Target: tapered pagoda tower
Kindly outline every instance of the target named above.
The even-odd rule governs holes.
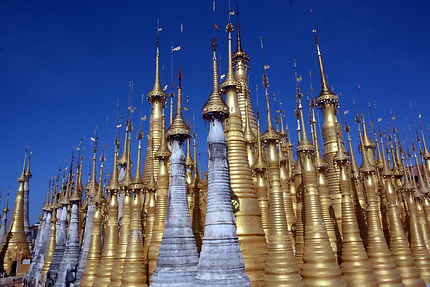
[[[26,170],[26,155],[25,157],[21,176],[18,178],[19,186],[16,196],[11,222],[8,231],[5,236],[2,243],[0,252],[1,264],[2,268],[6,274],[12,276],[16,275],[20,276],[25,274],[29,269],[32,256],[31,255],[28,243],[26,240],[24,225],[24,186],[27,179],[25,174]]]

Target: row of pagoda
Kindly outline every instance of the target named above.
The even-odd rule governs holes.
[[[237,27],[237,49],[233,54],[232,43],[233,24],[228,23],[228,64],[226,75],[219,84],[216,40],[212,39],[212,91],[202,110],[202,117],[208,124],[208,169],[203,178],[198,171],[195,135],[193,145],[189,127],[182,116],[182,71],[178,75],[176,112],[167,125],[163,112],[168,98],[160,83],[158,40],[156,53],[154,86],[146,96],[152,107],[146,153],[142,156],[142,124],[137,132],[137,158],[134,171],[131,159],[133,126],[131,120],[127,120],[121,158],[119,140],[116,138],[109,185],[103,186],[105,154],[98,151],[98,138],[94,137],[91,175],[83,186],[83,158],[79,157],[62,179],[50,182],[36,236],[32,241],[28,219],[30,167],[30,157],[25,157],[11,222],[6,230],[7,204],[2,215],[0,230],[2,271],[7,276],[23,276],[26,286],[172,286],[295,286],[368,286],[399,287],[425,286],[430,283],[430,156],[422,128],[415,144],[409,148],[402,145],[397,129],[377,133],[374,122],[369,129],[364,117],[357,117],[361,163],[358,167],[348,124],[342,127],[338,119],[339,98],[329,87],[318,40],[316,46],[321,78],[321,91],[318,97],[310,100],[309,121],[304,114],[299,80],[296,89],[297,144],[295,149],[281,120],[279,128],[273,124],[267,74],[263,78],[265,93],[267,124],[263,132],[255,115],[248,85],[249,55],[242,49],[239,23]],[[321,127],[317,122],[315,108],[321,109],[324,119]],[[318,131],[322,131],[324,154],[320,150]]]

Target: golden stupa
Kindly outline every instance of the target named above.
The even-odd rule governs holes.
[[[10,224],[7,229],[7,202],[0,223],[2,272],[6,276],[23,276],[26,286],[67,286],[71,283],[90,287],[139,286],[167,287],[186,286],[233,286],[237,287],[290,286],[413,287],[430,285],[430,157],[423,128],[416,131],[417,136],[408,148],[395,127],[377,131],[378,123],[362,115],[356,115],[357,130],[355,134],[350,126],[338,117],[341,99],[328,84],[320,43],[315,30],[316,58],[321,79],[321,90],[316,98],[306,98],[301,87],[301,76],[295,74],[295,115],[272,102],[269,92],[269,65],[264,65],[263,77],[265,117],[261,120],[258,102],[253,102],[249,85],[250,57],[244,49],[240,23],[233,25],[229,18],[224,36],[227,41],[225,75],[220,75],[216,39],[212,42],[212,90],[202,110],[202,116],[206,121],[207,133],[197,135],[186,113],[182,68],[179,68],[177,93],[172,86],[169,108],[163,82],[159,28],[156,39],[154,83],[147,97],[150,109],[148,134],[143,134],[146,116],[141,115],[137,132],[133,128],[133,108],[129,107],[124,140],[120,145],[118,123],[113,149],[111,176],[104,175],[105,151],[101,152],[100,170],[97,171],[98,136],[90,138],[94,143],[91,171],[86,189],[82,186],[83,172],[81,153],[76,167],[71,161],[69,175],[51,180],[34,242],[28,239],[28,201],[30,162],[26,153]],[[297,146],[293,144],[286,120],[297,121]],[[208,154],[199,155],[196,148],[206,145],[199,140],[207,138]],[[58,256],[59,246],[64,248],[64,259]],[[317,108],[321,109],[322,120],[317,122]],[[201,159],[208,164],[206,173],[201,163]],[[181,49],[172,47],[172,53]],[[234,53],[234,37],[237,41]]]

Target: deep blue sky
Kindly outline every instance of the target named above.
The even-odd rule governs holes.
[[[183,51],[174,58],[175,74],[180,62],[184,72],[184,93],[190,100],[186,117],[192,119],[194,113],[200,145],[199,150],[201,158],[205,157],[206,126],[200,118],[201,108],[211,89],[210,73],[211,65],[210,39],[213,35],[212,1],[15,1],[3,0],[0,5],[0,81],[2,134],[0,144],[0,191],[3,196],[10,189],[14,198],[25,147],[29,145],[33,150],[30,217],[33,223],[39,216],[49,177],[57,174],[57,170],[66,166],[73,148],[85,137],[85,154],[88,161],[89,138],[98,124],[101,145],[108,144],[107,154],[109,171],[111,164],[117,97],[122,117],[126,116],[128,81],[135,80],[134,104],[138,104],[142,93],[146,94],[152,87],[154,75],[154,45],[157,17],[163,30],[160,35],[161,61],[166,70],[162,76],[164,83],[170,82],[170,48],[182,43]],[[312,32],[313,22],[317,25],[329,81],[337,93],[342,92],[341,107],[352,112],[366,110],[369,99],[376,103],[378,113],[388,122],[390,107],[397,116],[402,132],[412,122],[409,101],[416,101],[415,111],[423,113],[424,124],[428,123],[427,111],[429,106],[428,89],[430,58],[428,51],[430,24],[428,1],[344,1],[340,0],[324,1],[242,1],[240,5],[243,46],[251,57],[250,86],[255,105],[255,85],[260,85],[260,104],[262,100],[261,80],[263,63],[272,66],[268,72],[272,92],[280,93],[290,127],[294,127],[294,79],[293,58],[297,59],[299,74],[303,75],[303,91],[309,90],[308,70],[314,71],[313,84],[318,92],[320,84]],[[226,34],[224,30],[227,19],[227,1],[217,0],[215,22],[222,30],[215,33],[223,60],[221,70],[226,70]],[[259,40],[261,34],[264,39],[265,52],[261,52]],[[182,37],[179,31],[181,21],[185,25]],[[237,1],[231,0],[232,10],[236,7]],[[308,9],[313,8],[313,21]],[[148,113],[148,107],[145,103],[144,114]],[[139,116],[135,115],[135,128]],[[353,96],[358,104],[353,106]],[[357,90],[358,81],[362,91]]]

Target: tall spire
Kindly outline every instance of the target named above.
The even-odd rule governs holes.
[[[268,96],[268,79],[266,74],[263,75],[263,84],[265,88],[265,94],[267,118],[267,127],[265,132],[262,137],[267,146],[267,156],[268,176],[270,184],[269,195],[269,234],[267,242],[268,251],[266,259],[266,270],[264,286],[301,286],[301,279],[292,248],[292,243],[288,231],[282,190],[281,187],[279,167],[279,156],[276,143],[281,138],[273,128],[271,116],[270,104]]]
[[[241,38],[241,34],[239,16],[239,9],[237,9],[236,13],[238,21],[237,26],[237,47],[236,51],[233,56],[234,60],[240,57],[246,64],[249,60],[249,58],[246,52],[243,51],[242,47]]]
[[[24,221],[24,186],[26,179],[25,173],[26,169],[26,165],[27,151],[24,157],[22,172],[18,179],[19,187],[16,195],[15,202],[10,225],[7,233],[2,243],[0,253],[2,260],[0,261],[3,265],[3,269],[8,275],[15,271],[17,276],[23,275],[29,267],[30,262],[26,263],[23,259],[30,259],[27,261],[30,261],[32,257],[30,251],[28,243],[25,236]],[[13,270],[13,261],[17,262],[16,270]]]
[[[337,118],[338,96],[331,91],[328,85],[323,63],[319,42],[316,32],[316,30],[313,30],[317,52],[321,78],[321,91],[319,96],[317,97],[316,102],[317,107],[321,109],[323,113],[324,121],[322,125],[322,132],[324,139],[324,159],[329,165],[325,172],[330,192],[330,196],[332,199],[332,204],[337,223],[338,223],[340,232],[341,232],[342,221],[341,204],[342,195],[341,194],[339,184],[339,169],[334,160],[337,150],[342,147],[337,145],[337,134],[339,134],[340,126]],[[343,145],[342,140],[341,143]]]
[[[248,72],[249,66],[248,64],[250,59],[247,53],[243,50],[241,40],[241,31],[239,17],[239,7],[236,11],[237,21],[237,48],[235,53],[233,54],[232,59],[234,67],[234,74],[235,78],[238,82],[237,91],[237,99],[242,121],[243,129],[246,137],[245,123],[248,119],[249,125],[254,135],[257,133],[256,129],[257,125],[252,104],[250,97],[250,91],[248,83]],[[246,104],[248,106],[246,109]]]
[[[356,161],[355,154],[353,149],[352,140],[350,136],[350,128],[348,124],[345,119],[345,130],[347,133],[347,137],[349,149],[350,163],[350,174],[353,185],[352,187],[353,197],[356,215],[359,226],[361,236],[363,240],[364,245],[367,246],[367,236],[366,215],[365,211],[367,208],[366,195],[364,191],[363,184],[359,168]],[[362,141],[361,142],[361,148],[362,154],[367,153],[364,146]],[[361,132],[359,128],[359,133],[360,141],[362,139]]]
[[[244,136],[244,140],[246,144],[248,159],[249,165],[252,166],[255,160],[255,159],[254,150],[255,152],[254,146],[257,140],[255,134],[254,134],[250,124],[250,119],[248,106],[248,102],[246,100],[245,105],[245,115]]]
[[[253,164],[252,168],[257,175],[256,188],[257,193],[257,197],[261,213],[261,217],[262,225],[264,231],[266,235],[266,239],[268,238],[269,230],[268,231],[269,217],[268,189],[266,177],[266,164],[265,159],[263,153],[260,130],[260,125],[258,119],[257,126],[257,154],[256,159]]]
[[[143,134],[140,126],[140,130],[138,134],[138,165],[136,168],[136,177],[133,183],[129,188],[134,193],[134,197],[131,193],[131,218],[128,237],[128,242],[121,280],[121,286],[146,286],[147,279],[146,275],[145,265],[147,257],[147,249],[145,249],[143,237],[142,210],[142,203],[143,199],[142,194],[145,188],[140,178],[140,161],[141,141]],[[152,194],[150,194],[150,190],[148,190],[148,197],[154,198],[152,189]],[[146,236],[150,237],[150,233],[147,231]],[[151,178],[153,178],[153,172],[151,172]]]
[[[379,199],[377,194],[378,190],[378,186],[375,167],[371,165],[367,157],[367,153],[362,152],[362,163],[360,170],[362,174],[365,191],[367,195],[367,222],[368,232],[367,253],[375,274],[379,283],[388,286],[399,287],[403,286],[400,275],[389,249],[384,234],[380,218],[380,208],[378,204]]]
[[[101,163],[100,165],[99,178],[99,183],[97,189],[97,191],[93,199],[94,202],[99,205],[103,203],[104,199],[103,188],[103,179],[104,163],[105,157],[103,152],[100,159]]]
[[[368,156],[368,159],[372,165],[373,164],[375,163],[375,156],[374,149],[375,145],[370,138],[367,131],[367,123],[366,125],[364,114],[362,116],[363,135],[363,139],[362,143],[363,147],[363,152],[366,152]]]
[[[378,286],[377,280],[374,274],[364,247],[355,213],[351,190],[350,178],[348,174],[348,157],[342,148],[339,148],[334,159],[340,168],[340,184],[342,195],[342,214],[343,218],[342,223],[343,238],[342,247],[342,262],[341,267],[345,281],[351,286]],[[337,143],[339,147],[341,147],[340,136],[338,133],[337,138]]]
[[[213,84],[212,91],[207,102],[205,104],[202,110],[202,115],[204,119],[208,119],[213,116],[222,116],[220,117],[225,118],[228,116],[229,112],[228,106],[224,102],[219,91],[218,72],[217,59],[216,54],[216,50],[217,46],[215,38],[212,38],[212,45],[213,55],[212,60],[213,64],[212,83]]]
[[[336,101],[336,104],[338,100],[338,96],[336,95],[330,90],[326,76],[323,63],[322,54],[320,49],[319,40],[317,35],[317,31],[315,29],[312,31],[314,34],[315,44],[316,46],[318,58],[319,66],[321,81],[321,91],[320,95],[317,99],[318,106],[319,105],[324,103],[320,103],[321,101],[328,100]]]
[[[26,173],[27,157],[27,149],[24,155],[24,158],[22,170],[21,174],[18,179],[18,182],[25,182],[26,180],[25,171]]]
[[[316,151],[315,164],[317,168],[322,169],[323,167],[323,169],[327,168],[327,164],[324,160],[321,154],[319,146],[319,142],[317,130],[317,123],[315,115],[315,101],[312,97],[311,102],[311,112],[312,132],[312,140],[314,144]]]
[[[228,33],[228,68],[226,76],[224,82],[221,84],[221,88],[223,91],[229,87],[233,87],[237,89],[239,85],[239,83],[235,78],[235,76],[233,72],[232,51],[232,39],[231,32],[233,31],[233,27],[232,23],[228,23],[226,29]]]
[[[200,257],[198,261],[197,272],[194,283],[197,286],[205,286],[209,285],[220,286],[228,285],[239,286],[251,286],[248,276],[246,275],[242,256],[234,222],[234,217],[231,202],[228,170],[226,145],[223,124],[223,120],[229,111],[224,111],[225,105],[218,93],[212,92],[208,101],[203,108],[203,117],[209,121],[208,147],[210,156],[208,162],[208,200],[205,224],[205,230]],[[216,65],[216,58],[215,51],[216,45],[213,39],[212,44],[214,52],[214,65]],[[214,68],[214,76],[216,73],[216,68]],[[223,250],[223,252],[216,252],[219,250]]]
[[[91,238],[88,255],[87,261],[84,272],[82,278],[80,282],[80,286],[85,287],[93,286],[94,283],[97,277],[96,273],[99,268],[99,265],[102,253],[102,234],[103,228],[102,224],[103,218],[103,211],[105,200],[103,193],[103,181],[104,159],[104,155],[102,152],[101,161],[99,175],[99,182],[96,193],[93,198],[93,202],[95,206],[95,211],[93,221],[93,227],[91,233]],[[96,175],[93,175],[94,180]]]
[[[266,252],[266,246],[265,235],[261,223],[261,216],[251,170],[249,164],[243,134],[243,125],[241,109],[239,105],[238,92],[239,84],[232,73],[231,62],[231,33],[234,27],[228,22],[227,29],[229,45],[229,73],[221,86],[222,90],[226,97],[226,103],[228,107],[229,115],[227,119],[225,128],[227,144],[227,151],[230,173],[230,180],[232,200],[235,207],[236,224],[239,231],[238,235],[247,273],[253,285],[259,285],[263,284],[264,270],[265,269],[264,260]],[[246,208],[241,208],[241,206],[246,206]]]
[[[175,117],[166,134],[167,138],[170,138],[176,136],[180,137],[181,139],[185,139],[189,137],[189,127],[186,125],[182,115],[182,70],[183,69],[179,68],[178,75],[178,80],[177,105],[177,109]]]
[[[27,157],[27,161],[25,173],[25,178],[26,180],[24,184],[24,228],[26,236],[26,239],[30,247],[32,244],[32,239],[30,231],[29,214],[29,196],[30,188],[29,183],[30,179],[32,176],[30,169],[31,159],[31,151],[29,148],[25,150],[28,155]]]
[[[156,202],[156,191],[166,183],[165,179],[167,176],[165,169],[163,157],[159,157],[160,161],[160,167],[158,176],[158,180],[156,183],[152,172],[148,182],[146,186],[146,193],[144,205],[144,212],[146,213],[145,234],[143,245],[145,252],[151,247],[151,242],[155,237],[160,236],[159,239],[161,242],[161,235],[155,230],[156,235],[154,236],[154,228],[155,224],[159,224],[156,228],[160,228],[160,220],[157,216],[156,212],[163,213],[163,217],[165,217],[164,213],[157,209],[156,203],[161,204],[159,203],[166,198],[164,198],[165,194],[158,194]],[[153,270],[152,265],[150,261],[149,273],[149,277],[151,277]],[[151,261],[152,255],[150,253],[149,258]],[[166,206],[158,205],[162,208]],[[159,245],[159,240],[157,243]],[[158,245],[157,252],[159,247]]]
[[[90,191],[90,196],[92,199],[95,195],[97,191],[97,183],[96,179],[97,175],[96,173],[97,157],[97,143],[98,139],[96,136],[94,139],[93,155],[92,164],[91,183],[90,181],[91,186]]]
[[[302,95],[299,88],[298,87],[297,92],[298,110],[301,126],[302,134],[299,145],[302,148],[310,149],[314,152],[315,148],[310,142],[307,134],[305,122],[303,114],[302,100],[301,102]]]
[[[245,117],[244,134],[244,138],[245,142],[250,143],[255,143],[257,139],[256,140],[256,136],[253,131],[250,124],[250,118],[249,107],[248,102],[245,102]]]
[[[140,184],[142,183],[141,172],[141,161],[142,137],[143,139],[142,125],[140,125],[139,131],[137,136],[138,142],[137,160],[136,165],[136,169],[134,181],[135,184]]]
[[[322,202],[324,202],[324,196],[328,193],[321,189],[323,200],[321,200],[318,188],[318,174],[314,163],[315,147],[308,139],[301,100],[302,95],[300,91],[297,76],[297,116],[301,125],[302,132],[297,150],[298,159],[296,169],[300,170],[302,179],[303,189],[300,193],[301,205],[299,218],[300,224],[303,224],[303,246],[299,252],[303,253],[302,258],[303,261],[301,274],[303,278],[304,285],[309,286],[325,285],[330,286],[347,286],[341,275],[341,271],[337,263],[328,232],[332,228],[326,228],[324,219],[327,218],[326,210],[323,212]],[[326,204],[323,208],[327,209]]]
[[[127,162],[128,152],[128,144],[129,128],[129,123],[128,125],[129,119],[127,119],[125,125],[125,134],[123,146],[123,152],[121,157],[118,162],[121,166],[126,166]]]
[[[403,230],[397,195],[394,189],[392,181],[393,174],[390,169],[387,163],[382,139],[381,137],[382,151],[384,166],[381,172],[384,179],[384,189],[388,203],[389,234],[389,245],[392,256],[396,264],[403,282],[406,286],[423,286],[424,281],[420,278],[420,274],[413,257],[410,248],[404,229]]]
[[[166,217],[164,234],[160,246],[157,262],[157,266],[153,274],[151,287],[165,286],[172,282],[182,285],[188,285],[192,283],[197,270],[198,256],[195,240],[192,231],[190,216],[186,195],[185,164],[185,158],[182,148],[183,141],[190,136],[189,128],[185,123],[182,116],[182,86],[181,82],[182,78],[182,73],[180,69],[178,76],[179,82],[178,89],[177,113],[166,135],[168,140],[172,142],[172,152],[170,158],[170,170],[171,180],[169,188],[169,194],[168,211]],[[176,246],[181,246],[180,250]],[[180,238],[177,234],[181,234]]]
[[[148,94],[147,100],[152,103],[152,109],[150,118],[149,139],[151,139],[151,145],[148,141],[144,166],[143,182],[147,183],[150,177],[149,174],[149,169],[152,169],[154,177],[157,178],[158,175],[159,163],[157,159],[153,159],[152,164],[148,164],[153,150],[158,150],[159,147],[162,140],[161,137],[163,127],[162,124],[163,109],[167,99],[164,91],[161,87],[160,79],[159,62],[159,39],[157,34],[156,51],[156,59],[155,80],[153,88]]]
[[[107,214],[106,226],[102,254],[101,253],[100,266],[95,273],[97,277],[94,282],[94,286],[97,287],[105,286],[109,283],[115,258],[118,241],[118,199],[117,195],[120,188],[118,181],[118,145],[115,140],[115,149],[113,157],[112,173],[110,179],[109,184],[106,188],[106,191],[110,192]]]
[[[277,132],[274,130],[272,121],[270,105],[268,89],[269,85],[268,78],[266,74],[264,74],[263,77],[263,85],[265,89],[265,99],[266,107],[267,123],[267,127],[265,132],[262,136],[263,140],[272,139],[278,140],[280,138]]]
[[[159,63],[159,55],[160,57],[159,48],[159,37],[157,34],[156,44],[156,48],[155,67],[155,77],[154,84],[152,89],[147,95],[148,100],[152,103],[157,99],[161,99],[163,101],[161,102],[165,102],[167,98],[165,93],[161,86],[160,78]]]
[[[6,200],[1,219],[0,228],[0,245],[3,241],[6,233],[7,223],[7,215],[9,210],[8,207],[9,195],[9,191],[7,194]]]
[[[127,122],[127,129],[128,131],[127,136],[126,147],[127,151],[126,156],[126,162],[125,169],[126,167],[125,176],[123,180],[122,180],[120,184],[123,188],[127,188],[129,186],[133,183],[132,173],[131,152],[131,133],[133,129],[132,123],[130,118]]]

